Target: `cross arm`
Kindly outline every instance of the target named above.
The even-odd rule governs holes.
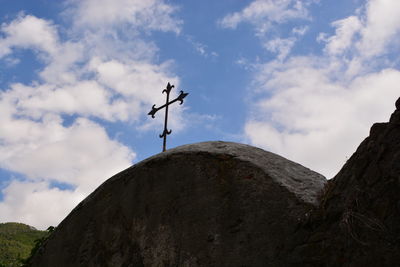
[[[183,103],[183,99],[189,94],[187,93],[182,92],[184,91],[180,91],[180,95],[174,100],[173,99],[174,103],[176,101],[180,101],[180,105],[184,104]]]
[[[147,114],[152,116],[152,118],[155,118],[155,116],[154,116],[156,112],[165,106],[165,105],[162,106],[158,108],[154,107],[156,106],[155,103],[152,107],[152,110]]]
[[[183,104],[183,99],[189,94],[182,91],[181,90],[179,96],[175,99],[157,108],[154,106],[156,106],[155,103],[152,107],[152,110],[147,114],[152,116],[152,118],[155,118],[154,114],[155,115],[157,111],[167,106],[168,105],[172,104],[177,101],[180,101],[180,105]]]

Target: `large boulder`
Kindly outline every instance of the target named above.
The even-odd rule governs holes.
[[[305,215],[318,206],[318,195],[326,183],[326,179],[321,175],[275,154],[253,147],[236,143],[218,142],[205,142],[172,149],[145,160],[121,172],[108,180],[76,207],[58,227],[45,244],[33,258],[32,266],[184,266],[285,266],[286,259],[282,257],[282,253],[295,246],[293,237]]]

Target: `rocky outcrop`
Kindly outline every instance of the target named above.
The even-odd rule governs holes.
[[[294,238],[300,240],[294,247],[283,254],[286,259],[295,266],[299,264],[306,266],[399,266],[400,262],[400,97],[396,104],[397,110],[393,113],[388,123],[377,123],[372,126],[369,137],[364,140],[353,155],[335,177],[329,181],[321,198],[321,203],[318,209],[314,210],[299,229]]]
[[[107,181],[72,211],[33,259],[32,266],[299,266],[400,266],[400,98],[389,122],[373,124],[369,135],[336,176],[328,182],[320,175],[280,156],[252,147],[235,143],[209,142],[179,147],[150,158],[118,174]]]
[[[257,148],[241,144],[221,142],[205,142],[172,149],[141,162],[109,179],[74,209],[68,217],[61,223],[42,249],[34,257],[32,266],[223,266],[253,266],[282,265],[281,252],[287,250],[292,235],[297,231],[298,223],[307,212],[318,205],[317,197],[326,182],[324,177],[298,164],[276,155]]]

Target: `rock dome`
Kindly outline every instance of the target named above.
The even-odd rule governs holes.
[[[194,266],[254,266],[279,265],[283,264],[280,253],[292,244],[291,238],[305,214],[318,206],[318,195],[327,181],[323,176],[300,165],[275,154],[247,145],[224,142],[204,142],[175,148],[149,158],[121,172],[108,180],[77,206],[60,225],[33,259],[32,266]]]

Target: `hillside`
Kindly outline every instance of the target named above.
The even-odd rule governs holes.
[[[11,267],[18,266],[21,259],[27,258],[30,254],[31,250],[34,246],[35,242],[34,241],[43,237],[46,233],[46,231],[40,231],[30,226],[24,224],[18,223],[0,223],[0,266],[4,266]]]

